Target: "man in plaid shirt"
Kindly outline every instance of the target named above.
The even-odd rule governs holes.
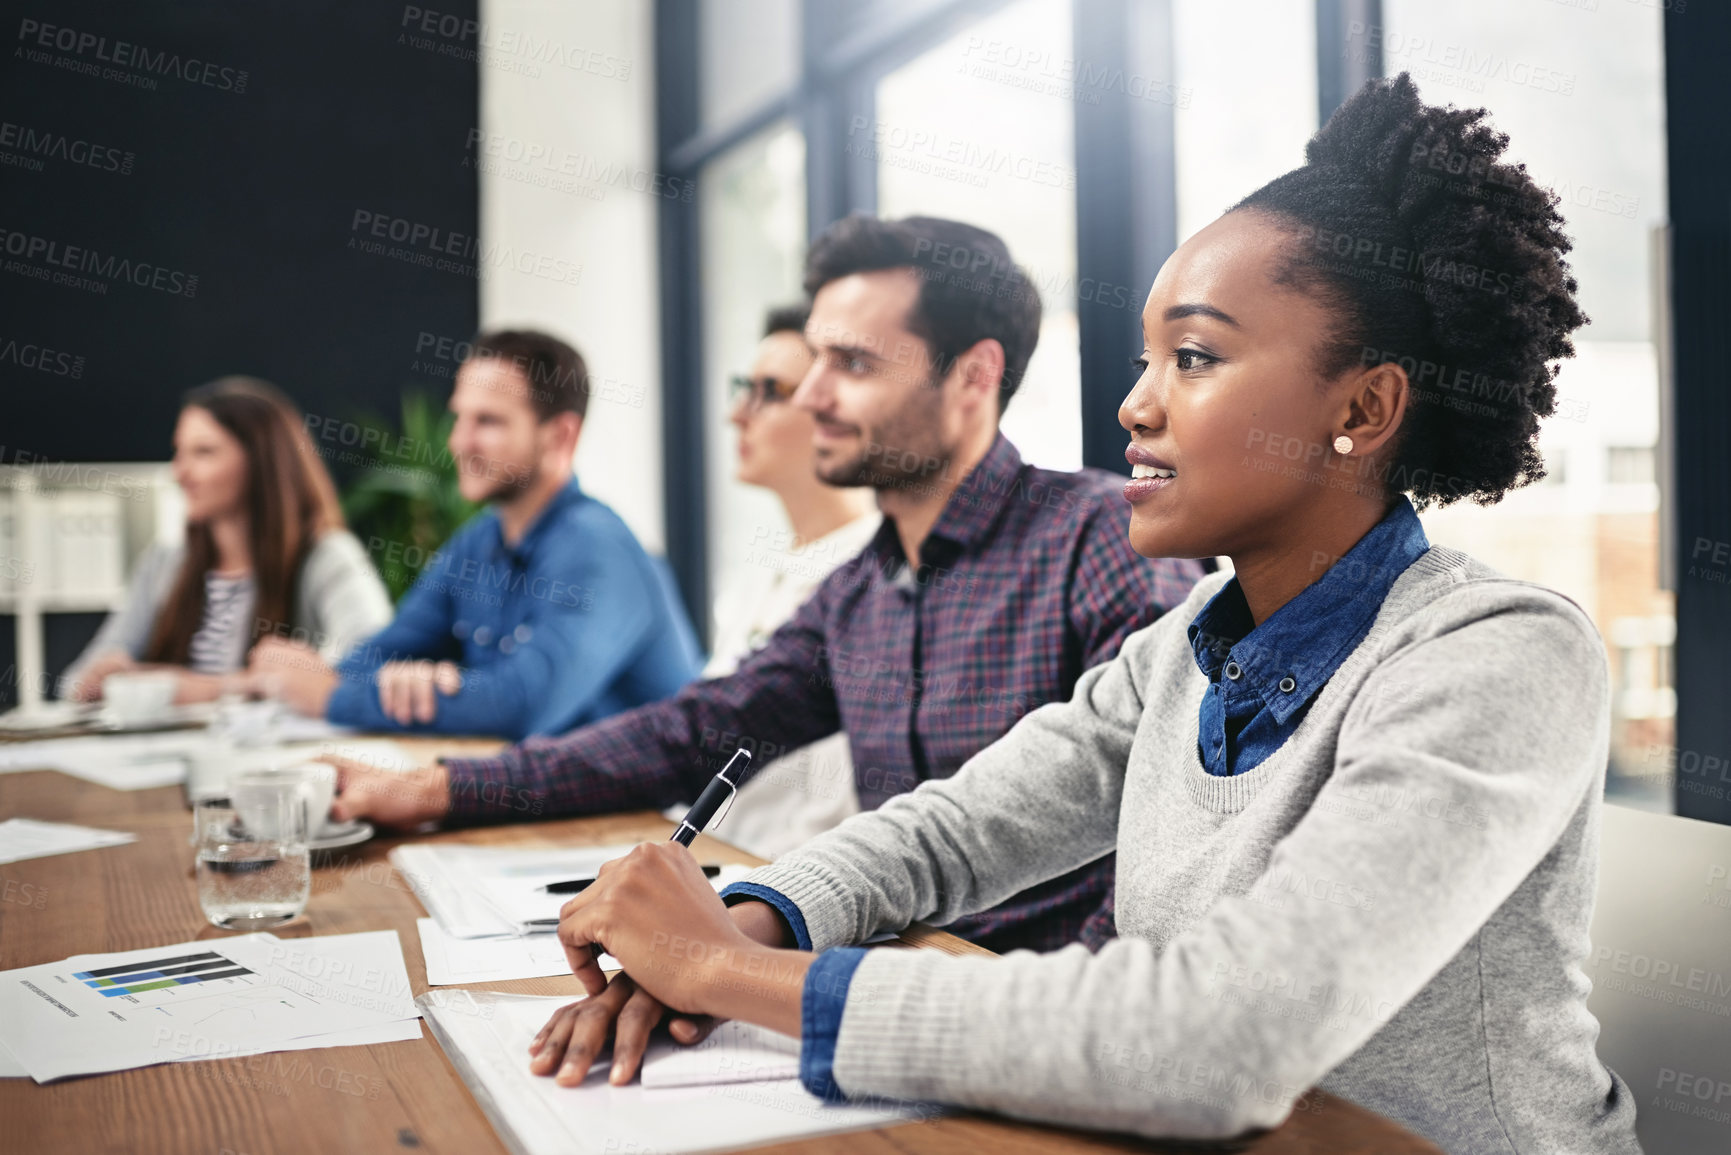
[[[745,746],[760,764],[843,728],[848,735],[860,805],[871,809],[931,778],[947,778],[1033,708],[1067,699],[1082,672],[1113,657],[1126,636],[1182,602],[1202,569],[1192,561],[1143,559],[1129,546],[1121,477],[1104,471],[1056,472],[1030,467],[998,429],[999,414],[1020,382],[1039,335],[1038,295],[995,234],[932,217],[888,222],[857,215],[839,222],[813,243],[805,283],[814,303],[806,334],[818,358],[792,400],[815,415],[819,475],[831,484],[873,486],[886,520],[867,549],[834,571],[809,601],[732,675],[690,685],[674,696],[558,737],[532,738],[490,758],[446,758],[411,787],[349,764],[335,813],[401,824],[442,816],[472,822],[662,808],[696,796],[736,747]],[[1079,939],[1093,948],[1112,936],[1112,855],[951,925],[950,930],[994,950],[1051,950]]]

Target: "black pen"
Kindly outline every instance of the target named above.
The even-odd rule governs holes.
[[[671,840],[689,848],[696,836],[700,834],[724,804],[732,798],[740,783],[738,777],[729,778],[729,773],[738,765],[742,774],[751,761],[751,754],[741,747],[718,774],[706,787],[672,834]]]
[[[546,885],[542,888],[546,893],[555,894],[569,894],[580,893],[596,880],[592,878],[579,879],[562,881]],[[706,877],[712,878],[718,876],[721,870],[720,865],[706,864],[701,867]]]
[[[739,766],[742,772],[750,764],[751,754],[741,747],[703,791],[676,828],[670,839],[688,847],[738,789],[739,778],[730,778],[729,773]],[[573,880],[569,883],[553,884],[561,886],[571,885],[573,894],[587,887],[594,880]],[[560,919],[526,920],[522,926],[557,926]]]

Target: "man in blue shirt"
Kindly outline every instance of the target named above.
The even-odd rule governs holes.
[[[456,419],[448,442],[464,497],[490,507],[462,527],[428,563],[388,627],[354,649],[334,670],[308,659],[304,648],[271,639],[254,649],[253,668],[276,671],[284,700],[303,713],[366,729],[503,735],[512,739],[562,732],[671,695],[698,675],[703,656],[665,567],[648,556],[616,513],[580,489],[571,469],[589,395],[585,366],[578,352],[555,338],[528,330],[481,334],[458,371],[449,407]]]

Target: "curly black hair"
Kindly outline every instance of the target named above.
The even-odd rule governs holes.
[[[1384,479],[1389,490],[1410,493],[1420,509],[1468,498],[1486,506],[1546,474],[1536,443],[1540,420],[1555,410],[1554,362],[1574,354],[1569,334],[1588,320],[1575,302],[1576,282],[1563,255],[1570,250],[1555,194],[1537,184],[1523,166],[1501,160],[1509,139],[1485,122],[1486,110],[1425,105],[1408,75],[1368,81],[1307,144],[1305,165],[1268,183],[1228,211],[1258,210],[1297,226],[1292,251],[1277,279],[1318,295],[1339,319],[1318,350],[1319,371],[1330,379],[1356,366],[1396,362],[1410,378],[1409,405]]]

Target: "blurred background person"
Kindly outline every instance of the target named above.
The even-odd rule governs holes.
[[[457,373],[449,407],[455,418],[448,440],[463,497],[490,506],[463,526],[427,565],[387,626],[334,669],[291,640],[262,646],[253,654],[253,670],[276,674],[284,700],[300,713],[366,729],[502,735],[514,739],[567,730],[670,695],[697,676],[702,652],[665,568],[649,556],[614,510],[581,490],[572,469],[590,393],[587,366],[573,346],[533,330],[498,330],[479,335]]]
[[[178,703],[212,700],[224,692],[251,688],[254,680],[236,676],[259,641],[288,631],[313,640],[304,650],[328,661],[339,661],[354,644],[390,621],[390,601],[360,542],[347,531],[331,479],[306,432],[301,413],[278,389],[262,380],[228,376],[187,393],[174,433],[173,475],[187,502],[184,543],[153,548],[143,556],[130,582],[124,606],[112,614],[64,676],[65,696],[82,702],[100,699],[104,677],[148,665],[179,672]]]
[[[762,647],[814,592],[833,569],[866,547],[882,522],[869,488],[831,486],[817,477],[813,414],[789,403],[814,359],[803,335],[810,307],[795,304],[770,312],[749,375],[733,378],[729,419],[737,431],[737,481],[773,490],[784,508],[790,531],[763,529],[753,533],[748,565],[716,598],[713,653],[702,674],[708,679],[733,673],[742,658]],[[743,786],[717,832],[733,843],[770,859],[832,827],[860,809],[846,733],[839,732],[778,757],[761,747],[759,753],[774,760],[760,766]]]

